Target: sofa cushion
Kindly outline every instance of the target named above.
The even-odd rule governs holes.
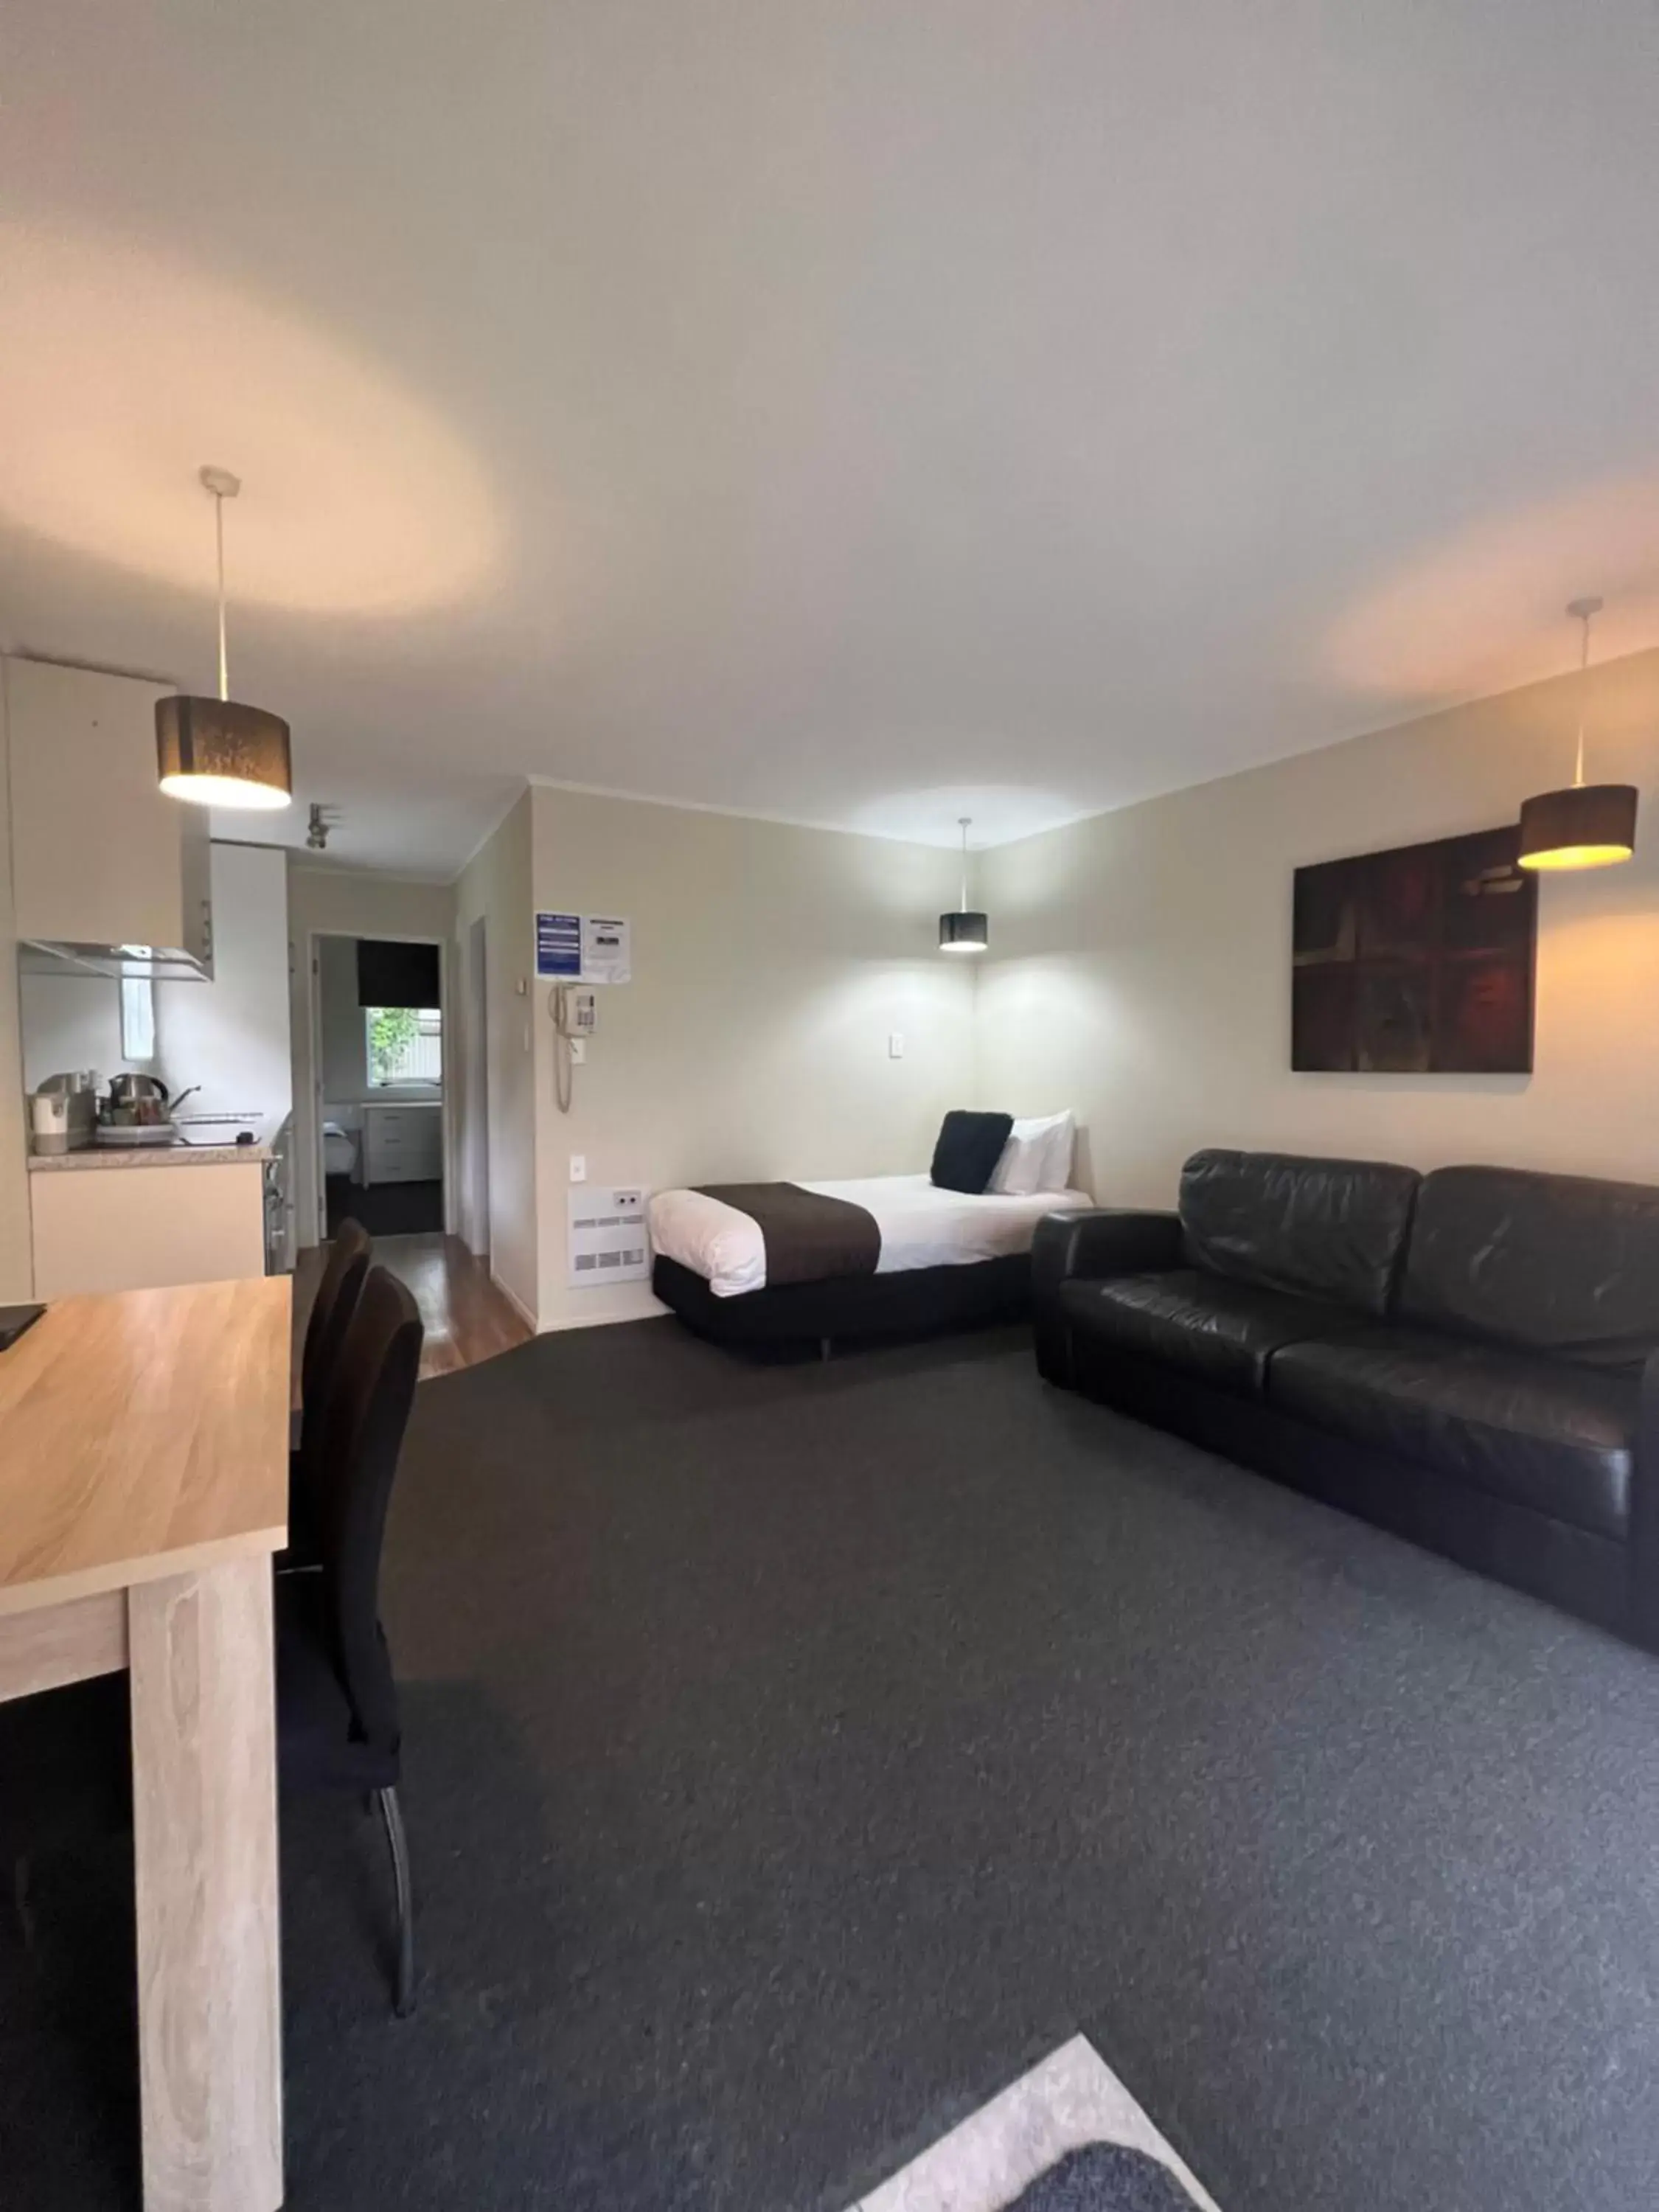
[[[1405,1246],[1419,1178],[1413,1170],[1389,1164],[1212,1149],[1194,1153],[1182,1170],[1179,1202],[1188,1259],[1198,1267],[1299,1297],[1329,1299],[1380,1318],[1386,1313]]]
[[[1273,1359],[1267,1386],[1269,1405],[1334,1434],[1438,1470],[1469,1486],[1602,1535],[1622,1540],[1628,1532],[1630,1489],[1639,1395],[1637,1380],[1405,1328],[1384,1328],[1334,1340],[1291,1344]]]
[[[1348,1316],[1328,1304],[1295,1298],[1259,1285],[1179,1268],[1166,1273],[1066,1282],[1060,1290],[1060,1304],[1078,1340],[1153,1358],[1219,1389],[1260,1395],[1267,1362],[1281,1346],[1340,1328]]]
[[[1511,1344],[1591,1367],[1635,1369],[1659,1344],[1659,1188],[1492,1168],[1440,1169],[1425,1178],[1410,1239],[1399,1303],[1401,1320]]]

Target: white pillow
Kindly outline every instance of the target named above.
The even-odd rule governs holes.
[[[1071,1172],[1074,1132],[1073,1114],[1069,1110],[1051,1116],[1016,1120],[987,1188],[988,1194],[1028,1195],[1067,1188]]]

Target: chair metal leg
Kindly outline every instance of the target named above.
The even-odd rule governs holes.
[[[396,1786],[377,1790],[376,1794],[392,1862],[396,1890],[398,1928],[398,1944],[394,2008],[397,2017],[407,2017],[415,2008],[415,1966],[411,1889],[406,1833]]]
[[[823,1363],[828,1363],[832,1358],[832,1340],[827,1334],[819,1339],[820,1360]]]

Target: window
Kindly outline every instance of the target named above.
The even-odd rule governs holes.
[[[151,1061],[156,1054],[154,985],[149,977],[123,977],[119,983],[121,1049],[124,1060],[130,1061]]]
[[[363,1010],[368,1074],[370,1088],[416,1085],[438,1086],[441,1081],[441,1013],[437,1008],[368,1007]]]

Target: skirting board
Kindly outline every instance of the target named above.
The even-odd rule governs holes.
[[[489,1272],[489,1278],[492,1285],[501,1295],[532,1333],[539,1333],[539,1325],[535,1313],[526,1304],[491,1266]]]
[[[635,1323],[641,1321],[673,1318],[668,1309],[655,1300],[638,1311],[612,1311],[588,1314],[580,1313],[566,1314],[541,1322],[537,1325],[538,1334],[553,1334],[606,1326]]]

